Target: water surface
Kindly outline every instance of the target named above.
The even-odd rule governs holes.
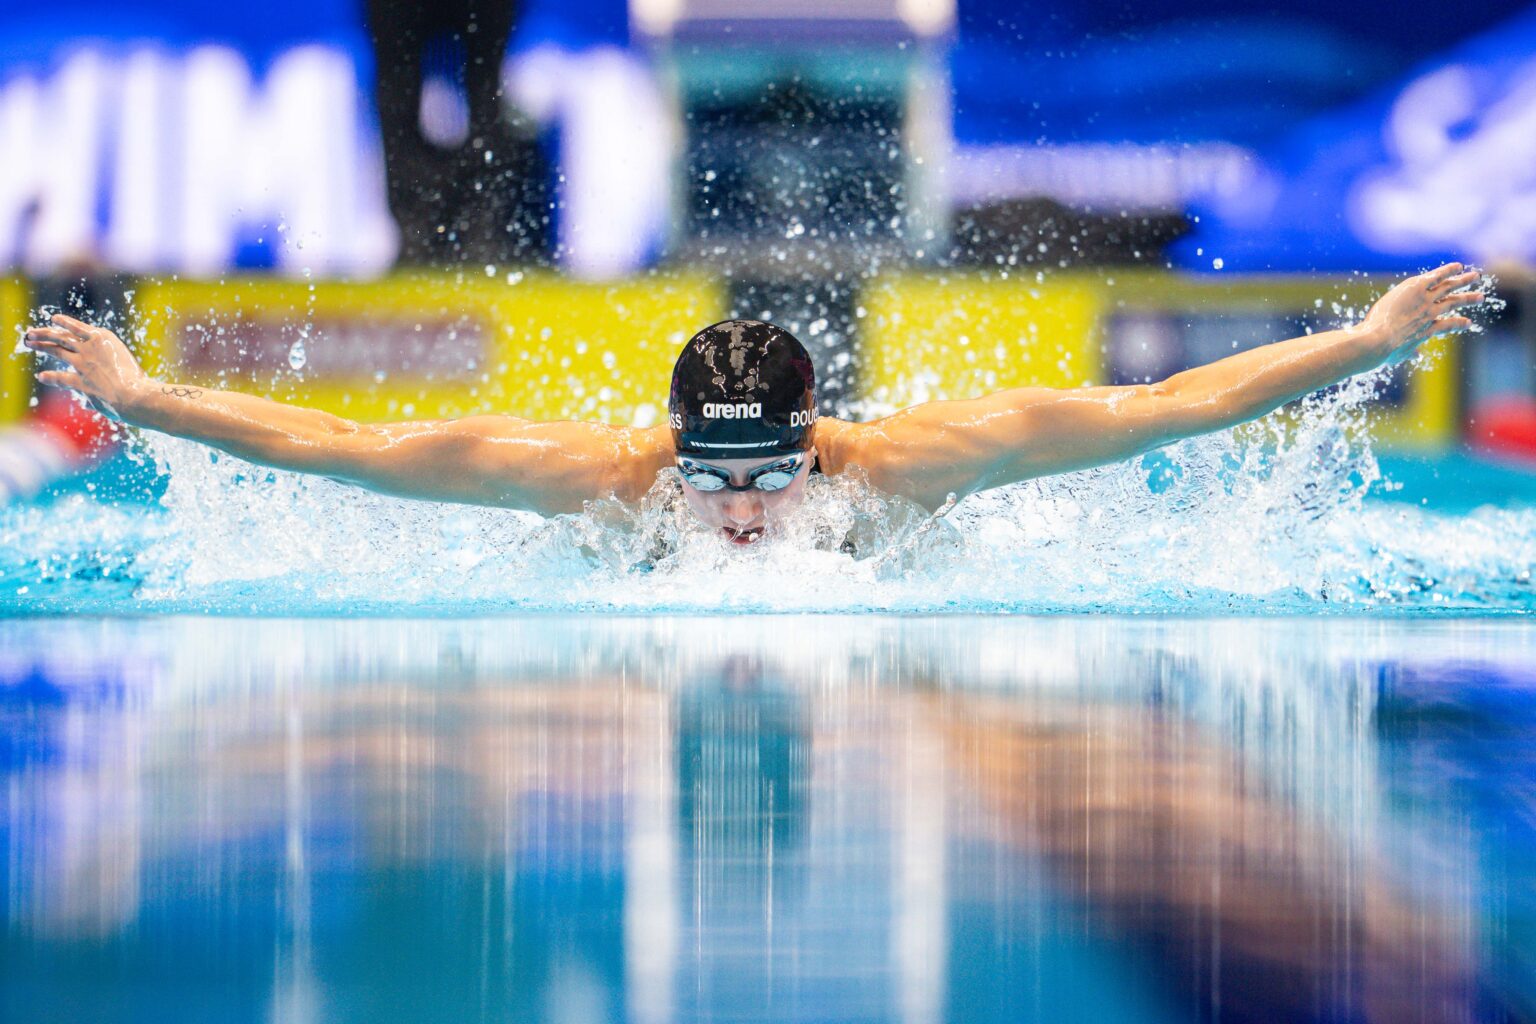
[[[162,614],[463,616],[527,612],[722,613],[792,612],[1448,615],[1524,615],[1536,611],[1536,473],[1450,453],[1418,458],[1376,456],[1365,411],[1384,378],[1367,374],[1241,429],[1189,439],[1124,463],[984,491],[937,515],[869,487],[856,473],[810,478],[806,501],[761,543],[743,550],[701,526],[682,503],[674,471],[664,470],[643,502],[594,501],[580,514],[544,519],[529,513],[394,499],[326,480],[260,468],[193,443],[142,431],[125,456],[33,503],[0,508],[0,616]]]
[[[1536,628],[1511,620],[1219,619],[807,617],[308,620],[0,620],[0,886],[0,1019],[34,1021],[1104,1021],[1505,1021],[1536,1011]]]

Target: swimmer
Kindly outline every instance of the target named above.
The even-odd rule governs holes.
[[[868,424],[816,416],[814,372],[809,354],[787,331],[759,320],[729,320],[703,329],[686,344],[673,371],[667,425],[645,428],[479,415],[455,420],[366,424],[245,394],[150,379],[115,333],[63,315],[26,332],[25,345],[68,366],[38,371],[40,382],[72,389],[130,424],[207,444],[253,463],[328,478],[402,497],[516,508],[548,515],[580,511],[587,501],[608,497],[635,502],[653,486],[662,470],[675,469],[688,504],[704,524],[732,543],[747,545],[770,533],[801,501],[812,468],[831,476],[859,466],[873,486],[934,510],[949,499],[1028,479],[1124,460],[1191,436],[1230,428],[1350,376],[1407,358],[1425,339],[1471,326],[1461,309],[1485,299],[1474,287],[1480,272],[1451,263],[1397,283],[1355,325],[1250,349],[1151,384],[1056,389],[1024,386],[969,400],[925,402]]]

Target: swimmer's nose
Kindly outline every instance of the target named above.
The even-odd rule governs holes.
[[[761,510],[759,502],[747,492],[733,493],[725,505],[725,516],[734,523],[743,526],[753,523],[758,517]]]

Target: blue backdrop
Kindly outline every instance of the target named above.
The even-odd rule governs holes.
[[[1536,13],[1516,14],[1526,3],[1492,0],[1469,8],[1366,0],[1340,6],[1320,0],[1227,4],[1218,18],[1196,0],[1045,2],[1041,0],[963,0],[951,58],[955,138],[962,145],[1104,142],[1163,143],[1230,142],[1263,154],[1268,177],[1241,202],[1202,208],[1199,231],[1179,255],[1189,266],[1208,267],[1214,254],[1230,269],[1328,269],[1392,265],[1450,255],[1499,254],[1517,246],[1489,226],[1518,217],[1524,186],[1499,167],[1486,208],[1416,233],[1399,209],[1416,201],[1438,210],[1449,200],[1445,191],[1488,189],[1478,182],[1444,183],[1457,173],[1456,149],[1481,142],[1494,127],[1485,111],[1516,86],[1522,58],[1536,52]],[[258,78],[285,52],[302,43],[321,43],[349,57],[366,118],[373,63],[357,0],[267,0],[252,4],[183,0],[0,0],[0,88],[16,71],[47,73],[88,39],[111,45],[152,41],[172,52],[217,42],[239,51]],[[1451,151],[1438,161],[1405,160],[1384,137],[1384,127],[1412,84],[1451,64],[1473,69],[1457,96],[1475,107],[1446,129]],[[571,49],[629,42],[625,0],[528,0],[512,47],[525,50],[549,41]],[[343,255],[337,266],[367,269],[369,257]],[[19,224],[30,214],[20,208],[2,214]],[[0,227],[19,238],[23,227]],[[352,188],[342,176],[334,188]]]
[[[1269,180],[1237,202],[1201,210],[1198,230],[1178,251],[1190,267],[1209,269],[1214,258],[1237,271],[1395,269],[1406,263],[1426,265],[1453,259],[1536,261],[1536,8],[1419,65],[1402,79],[1345,108],[1309,119],[1264,152]]]

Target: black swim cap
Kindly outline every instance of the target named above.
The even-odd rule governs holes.
[[[757,458],[803,451],[811,448],[815,418],[815,372],[809,353],[789,332],[761,320],[726,320],[701,330],[685,345],[674,367],[669,402],[670,420],[676,452],[702,458],[723,459]]]

